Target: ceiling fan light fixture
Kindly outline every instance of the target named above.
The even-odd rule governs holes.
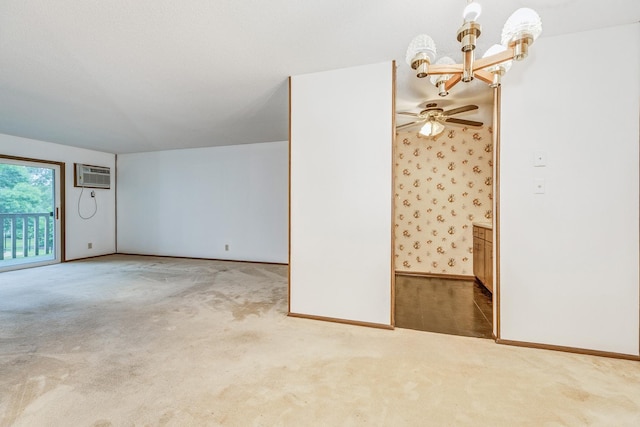
[[[426,136],[424,137],[429,137],[437,135],[443,132],[445,128],[444,125],[435,120],[428,120],[425,124],[419,131],[419,135]]]

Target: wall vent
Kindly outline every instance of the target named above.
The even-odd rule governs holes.
[[[79,164],[75,163],[74,185],[78,187],[95,188],[110,189],[110,167],[105,167]]]

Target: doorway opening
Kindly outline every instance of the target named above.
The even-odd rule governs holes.
[[[2,234],[0,241],[0,271],[4,271],[58,263],[62,260],[62,222],[61,218],[62,194],[62,174],[64,166],[59,163],[30,159],[0,157],[0,229]]]
[[[396,278],[395,293],[395,327],[458,335],[487,338],[495,337],[499,328],[497,274],[494,279],[497,248],[493,243],[497,217],[495,198],[496,193],[498,126],[496,107],[499,103],[499,92],[483,85],[471,99],[463,97],[444,101],[422,101],[418,107],[435,102],[445,110],[468,112],[464,118],[466,123],[479,122],[483,125],[445,126],[445,130],[431,137],[421,136],[411,122],[398,130],[395,143],[394,174],[395,205],[394,214],[395,245],[394,249]],[[483,251],[477,249],[481,242]]]

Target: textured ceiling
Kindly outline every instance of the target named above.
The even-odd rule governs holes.
[[[418,33],[432,34],[442,54],[457,54],[455,35],[466,0],[405,0],[398,2],[387,0],[216,0],[0,0],[0,133],[26,137],[114,153],[121,153],[286,140],[288,129],[288,76],[397,59],[398,63],[398,109],[410,109],[436,93],[424,83],[415,81],[403,60],[407,44]],[[484,0],[479,53],[498,41],[503,22],[514,9],[524,6],[535,7],[544,21],[543,37],[639,21],[640,0],[536,0],[524,1]],[[484,88],[463,87],[459,84],[453,92],[456,105],[475,99],[481,102]]]

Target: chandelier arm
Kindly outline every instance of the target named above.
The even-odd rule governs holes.
[[[485,70],[477,70],[474,72],[474,76],[480,80],[488,84],[492,84],[493,82],[493,75],[492,73]]]
[[[448,91],[452,88],[459,82],[460,82],[462,77],[462,72],[454,74],[453,73],[452,77],[447,80],[445,84],[445,90]]]
[[[437,64],[439,65],[428,65],[428,75],[434,75],[453,74],[462,73],[462,64],[453,64],[449,65],[447,64],[443,65]]]
[[[514,48],[508,48],[504,51],[487,57],[475,60],[473,67],[473,71],[476,72],[485,68],[514,59]]]
[[[473,78],[473,68],[475,57],[474,50],[463,51],[463,63],[462,82],[470,82]]]

